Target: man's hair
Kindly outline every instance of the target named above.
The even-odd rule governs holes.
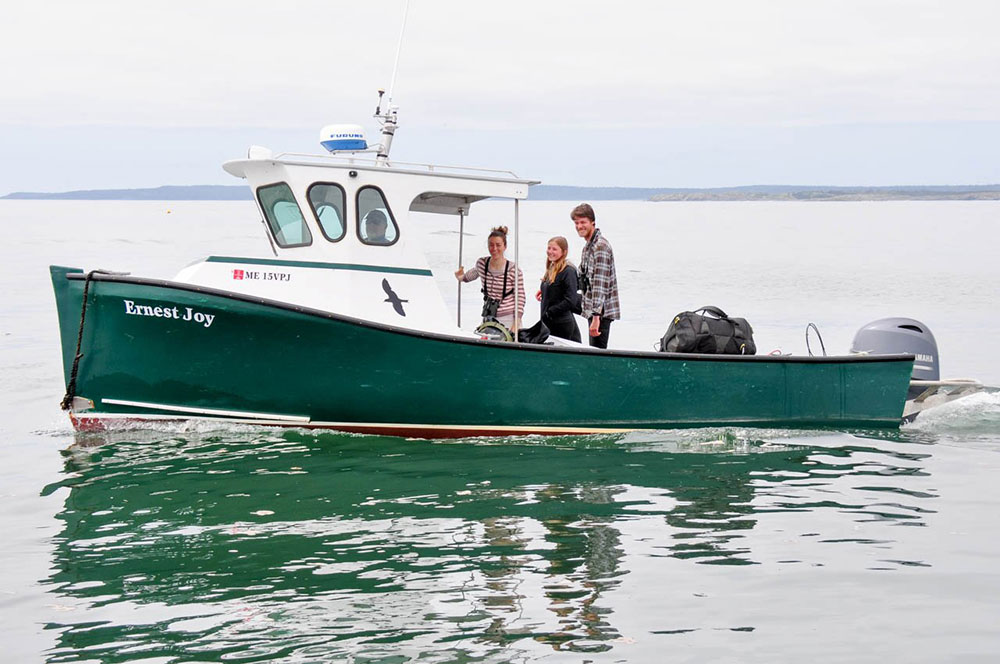
[[[576,206],[571,212],[571,219],[574,219],[578,217],[582,217],[587,218],[594,222],[596,221],[594,211],[591,205],[583,203]]]

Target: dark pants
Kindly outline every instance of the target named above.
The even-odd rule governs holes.
[[[581,342],[581,337],[576,317],[569,313],[563,317],[553,320],[546,316],[542,315],[542,320],[549,329],[552,336],[558,337],[577,342]]]
[[[600,334],[597,336],[589,336],[589,332],[590,320],[588,320],[588,331],[589,345],[593,347],[606,349],[607,347],[611,323],[613,319],[601,317],[600,319],[599,328]]]

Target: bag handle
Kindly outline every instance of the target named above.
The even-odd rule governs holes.
[[[718,307],[710,306],[703,306],[695,311],[702,311],[713,314],[721,319],[728,319],[727,314]]]

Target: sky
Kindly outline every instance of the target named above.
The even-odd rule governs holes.
[[[392,153],[396,160],[507,169],[550,184],[592,186],[705,187],[758,184],[861,185],[1000,183],[1000,4],[992,0],[720,0],[647,2],[410,0],[393,94],[401,118]],[[240,183],[220,169],[222,161],[243,156],[251,143],[282,151],[319,152],[318,132],[325,123],[361,123],[375,143],[378,127],[371,117],[378,87],[389,90],[406,0],[359,2],[184,0],[168,2],[36,0],[5,7],[0,37],[0,192]]]

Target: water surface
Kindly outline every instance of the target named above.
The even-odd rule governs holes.
[[[248,203],[2,201],[0,219],[16,238],[3,247],[0,347],[2,526],[0,600],[8,661],[87,662],[355,661],[360,662],[664,661],[988,662],[1000,655],[1000,574],[996,570],[1000,457],[1000,396],[986,394],[951,404],[898,431],[802,431],[726,428],[603,436],[432,441],[246,428],[177,427],[76,435],[57,408],[63,388],[48,263],[117,269],[164,278],[203,254],[267,252],[256,213]],[[613,347],[650,348],[675,312],[711,303],[752,320],[759,348],[805,353],[804,324],[816,322],[830,351],[844,352],[856,328],[883,315],[913,316],[927,322],[939,340],[944,372],[1000,384],[1000,363],[982,341],[996,335],[1000,274],[995,261],[997,203],[617,203],[594,204],[618,258],[625,319],[612,328]],[[540,277],[545,239],[562,233],[579,253],[565,203],[522,204],[521,263],[528,278]],[[451,310],[455,310],[455,221],[420,215],[424,240]],[[487,201],[469,218],[466,264],[478,256],[489,226],[510,220],[511,205]],[[468,290],[463,311],[476,311],[475,293]]]

